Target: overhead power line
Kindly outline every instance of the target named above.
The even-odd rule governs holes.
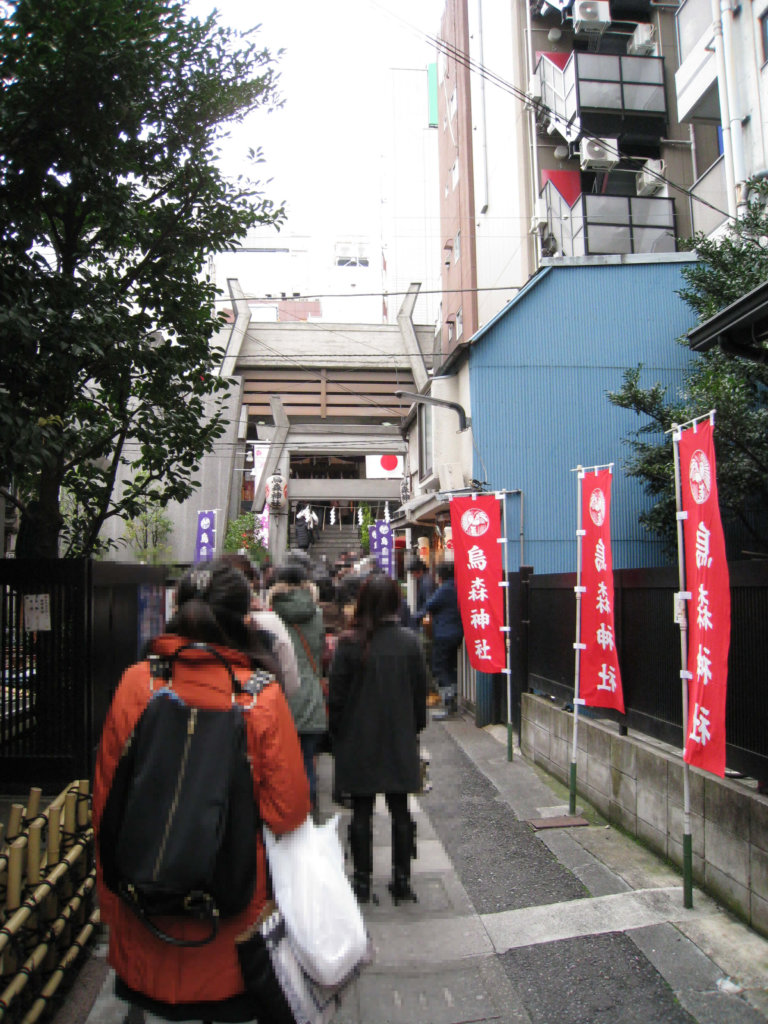
[[[440,51],[460,65],[484,78],[485,80],[507,92],[525,104],[530,103],[530,97],[521,89],[475,60],[464,51],[442,39],[425,33],[425,39]],[[662,174],[653,174],[662,182],[691,199],[722,215],[731,220],[729,213],[695,193],[691,189],[676,183]],[[562,117],[549,106],[538,101],[536,106],[555,122],[562,122]],[[581,135],[590,139],[604,143],[602,138],[584,130]],[[617,149],[616,156],[621,156]]]
[[[521,89],[472,58],[464,51],[442,39],[414,29],[424,39],[458,64],[526,104],[530,104],[530,97]],[[408,291],[382,292],[361,293],[320,293],[294,294],[283,296],[252,296],[245,301],[272,302],[277,304],[320,299],[343,298],[385,298],[406,295]],[[420,291],[418,296],[507,291],[519,291],[522,286],[511,285],[478,288],[441,289]],[[676,183],[662,174],[653,172],[653,176],[693,201],[700,203],[727,218],[728,213],[712,203],[694,194],[692,190]],[[307,364],[300,358],[264,345],[262,340],[261,345],[311,375],[320,379],[319,368]],[[313,328],[345,338],[341,331],[328,331],[327,325],[314,321],[297,321]],[[538,102],[537,107],[555,122],[563,121],[561,116],[549,106]],[[339,382],[334,381],[342,390],[359,396],[359,392]],[[368,397],[365,402],[377,408],[382,404]],[[367,346],[374,352],[386,357],[387,353],[372,346]],[[588,132],[581,132],[584,137],[595,139],[600,138]],[[217,303],[230,303],[229,298],[216,299]]]
[[[272,295],[258,296],[247,296],[245,301],[269,304],[275,304],[307,301],[317,299],[353,298],[386,298],[409,295],[409,290],[403,291],[359,292],[343,293],[322,293],[316,292],[276,296]],[[470,293],[519,291],[522,286],[514,285],[496,286],[467,288],[420,290],[417,297],[429,295],[464,294]],[[224,297],[213,300],[217,303],[224,303],[231,305],[232,299]]]

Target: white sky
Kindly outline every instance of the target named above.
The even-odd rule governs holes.
[[[387,102],[387,70],[392,67],[424,68],[436,57],[422,33],[437,36],[444,0],[235,0],[188,0],[189,13],[202,16],[217,8],[221,22],[244,30],[261,23],[257,41],[271,51],[286,50],[279,63],[284,108],[269,114],[257,110],[243,126],[235,126],[223,152],[223,166],[229,175],[248,170],[245,154],[249,147],[262,147],[265,161],[254,174],[262,181],[273,179],[264,191],[275,201],[286,200],[291,216],[286,229],[303,233],[342,220],[364,232],[369,218],[379,219],[381,151],[389,136],[381,133]]]

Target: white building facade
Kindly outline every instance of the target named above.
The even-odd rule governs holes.
[[[438,62],[439,144],[443,304],[437,377],[424,394],[461,403],[468,418],[483,411],[470,409],[467,362],[459,354],[542,266],[561,259],[646,258],[674,253],[695,233],[715,234],[746,200],[745,181],[768,172],[768,93],[768,2],[735,3],[730,0],[537,0],[493,5],[482,0],[445,0]],[[439,465],[452,465],[451,484],[467,488],[484,475],[468,437],[455,432],[451,411],[415,406],[411,421],[412,500],[404,518],[413,525],[440,526],[447,516],[447,502],[426,495],[439,484]],[[426,420],[432,423],[433,441],[424,442]]]

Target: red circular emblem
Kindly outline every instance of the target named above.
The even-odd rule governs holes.
[[[699,449],[694,452],[691,458],[689,466],[689,483],[692,497],[697,504],[703,504],[709,498],[711,491],[711,470],[709,460],[705,452]]]
[[[484,510],[475,508],[470,508],[462,514],[461,521],[461,527],[464,533],[473,537],[478,537],[483,535],[490,527],[490,518]]]

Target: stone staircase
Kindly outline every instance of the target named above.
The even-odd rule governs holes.
[[[315,564],[323,560],[321,556],[325,556],[328,566],[332,567],[341,555],[352,550],[359,551],[360,545],[358,528],[355,524],[332,525],[326,524],[325,528],[317,532],[315,541],[310,550],[310,557]],[[293,543],[293,530],[290,542]]]

